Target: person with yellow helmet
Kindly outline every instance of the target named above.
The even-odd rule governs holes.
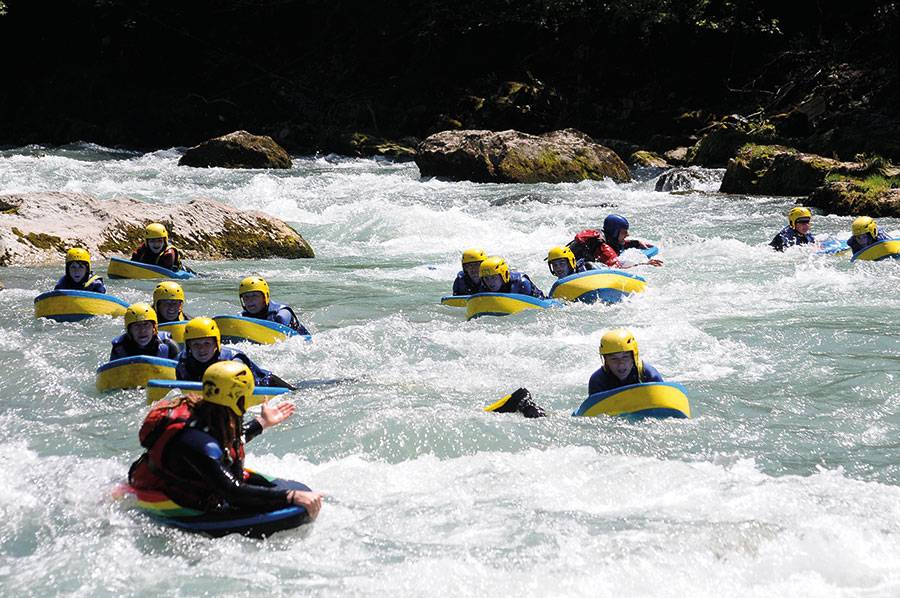
[[[485,291],[484,290],[479,272],[481,263],[488,257],[482,248],[470,248],[463,252],[461,261],[462,269],[458,274],[453,284],[452,293],[457,296],[474,294]]]
[[[852,236],[846,241],[854,254],[871,245],[877,242],[891,240],[891,237],[882,232],[879,232],[877,224],[873,218],[866,216],[861,216],[854,220],[851,227]]]
[[[176,380],[200,381],[208,368],[217,362],[226,361],[235,361],[243,363],[251,370],[256,384],[260,386],[276,386],[290,388],[295,388],[273,373],[258,366],[243,352],[234,348],[221,346],[221,334],[215,321],[207,317],[197,317],[188,321],[184,330],[184,338],[185,348],[177,355]]]
[[[155,287],[152,298],[153,302],[153,306],[161,323],[190,320],[190,318],[184,314],[183,307],[185,300],[184,292],[181,286],[177,283],[173,281],[162,281]]]
[[[144,420],[139,435],[142,445],[148,450],[129,468],[129,482],[135,489],[160,491],[183,507],[232,518],[260,513],[295,505],[305,508],[310,519],[315,519],[321,509],[323,496],[302,484],[285,480],[271,481],[244,469],[245,444],[268,428],[281,423],[293,415],[295,406],[285,401],[275,406],[264,403],[261,414],[248,423],[243,421],[255,387],[254,376],[246,365],[231,361],[214,363],[203,373],[201,395],[184,396],[155,405]]]
[[[69,248],[66,254],[65,274],[57,281],[54,290],[79,290],[106,294],[106,288],[101,277],[91,274],[91,258],[89,253],[86,249],[79,247]]]
[[[126,332],[113,339],[110,360],[139,355],[145,355],[170,359],[177,359],[180,349],[167,332],[159,332],[157,316],[154,309],[148,303],[135,303],[127,308],[124,318]]]
[[[588,385],[588,391],[589,395],[628,385],[646,382],[662,382],[663,378],[654,367],[640,359],[637,342],[632,332],[626,329],[613,329],[602,334],[599,351],[603,359],[603,366],[591,375]]]
[[[783,251],[788,247],[796,245],[815,244],[815,238],[810,232],[812,215],[810,209],[802,206],[796,206],[788,212],[788,226],[784,227],[772,240],[769,244],[777,251]]]
[[[239,286],[239,298],[243,307],[242,316],[275,322],[288,327],[304,335],[310,334],[302,324],[291,307],[271,300],[268,283],[261,277],[255,276],[244,277]]]
[[[132,261],[160,266],[173,271],[179,271],[183,269],[181,262],[180,252],[168,242],[168,231],[162,223],[152,223],[146,226],[144,234],[144,241],[133,253],[131,257]]]
[[[545,259],[548,263],[548,267],[551,273],[558,278],[562,278],[572,274],[597,269],[595,265],[582,259],[577,259],[571,249],[566,246],[557,246],[550,249]]]
[[[491,256],[480,263],[479,272],[484,288],[482,292],[509,293],[528,295],[539,298],[545,298],[542,290],[537,287],[526,274],[513,271],[512,273],[503,257]]]

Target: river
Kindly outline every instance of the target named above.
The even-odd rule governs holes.
[[[726,196],[715,193],[723,171],[708,170],[709,185],[679,195],[654,192],[654,172],[642,171],[633,183],[501,185],[421,180],[413,163],[335,157],[296,157],[289,171],[178,168],[179,150],[140,153],[77,144],[54,149],[31,146],[0,151],[0,192],[80,191],[103,198],[121,194],[154,202],[185,202],[200,195],[277,216],[294,225],[316,250],[316,259],[190,263],[208,276],[184,284],[191,316],[237,312],[237,282],[248,273],[266,277],[275,300],[295,305],[315,340],[242,347],[256,362],[290,380],[344,380],[339,384],[312,385],[296,393],[297,416],[248,444],[248,466],[280,477],[297,479],[328,495],[317,523],[261,541],[232,536],[214,541],[162,527],[110,493],[140,452],[136,432],[147,409],[141,391],[101,394],[94,389],[94,369],[104,361],[122,322],[100,317],[76,324],[34,319],[32,299],[61,276],[62,266],[0,269],[0,425],[10,433],[0,442],[5,465],[0,471],[0,595],[291,595],[770,596],[900,596],[900,396],[895,379],[900,372],[900,262],[859,263],[798,248],[775,254],[766,244],[784,224],[793,198]],[[648,291],[615,306],[583,305],[466,322],[463,310],[438,304],[450,290],[462,250],[474,245],[500,255],[548,291],[547,251],[583,228],[598,227],[611,210],[629,218],[632,234],[658,244],[664,267],[635,269],[648,279]],[[571,418],[600,359],[597,349],[602,330],[622,325],[634,329],[643,359],[689,389],[694,419],[631,422],[610,418]],[[537,420],[482,412],[483,407],[523,385],[553,416]],[[107,280],[109,292],[129,301],[147,300],[155,281]],[[851,218],[815,215],[812,232],[847,237]],[[882,230],[900,229],[900,220],[882,219]]]

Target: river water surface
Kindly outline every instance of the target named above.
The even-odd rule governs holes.
[[[630,184],[497,185],[421,180],[415,164],[300,156],[289,171],[178,168],[178,150],[139,154],[83,144],[57,149],[30,147],[0,152],[0,192],[80,191],[104,198],[119,194],[167,204],[204,196],[285,219],[309,239],[316,259],[190,263],[209,276],[185,283],[189,315],[236,313],[238,280],[252,272],[268,279],[275,299],[295,305],[315,340],[242,347],[253,359],[289,380],[345,379],[341,384],[311,386],[296,393],[297,416],[248,444],[248,467],[303,482],[329,495],[316,524],[260,541],[233,536],[212,540],[160,527],[111,492],[140,452],[136,433],[146,409],[141,391],[98,394],[93,370],[104,361],[122,322],[104,318],[69,324],[33,319],[33,298],[61,276],[62,266],[0,269],[0,420],[4,466],[0,471],[0,592],[4,595],[273,595],[860,596],[900,596],[900,345],[900,263],[858,263],[797,248],[778,255],[765,245],[783,224],[792,198],[718,196],[721,171],[707,171],[709,186],[683,194],[655,193],[652,171]],[[545,253],[614,210],[630,218],[632,234],[658,243],[665,267],[636,269],[649,280],[648,292],[614,306],[583,305],[466,322],[463,310],[439,305],[456,275],[461,249],[480,245],[550,289]],[[616,419],[568,417],[586,396],[587,379],[601,363],[596,349],[603,329],[626,325],[635,330],[643,358],[689,390],[694,419],[630,423]],[[482,407],[523,385],[554,415],[538,420],[482,412]],[[148,300],[154,281],[107,281],[109,292],[129,301]],[[815,216],[813,232],[846,237],[851,217]],[[897,229],[900,221],[883,219],[882,230]]]

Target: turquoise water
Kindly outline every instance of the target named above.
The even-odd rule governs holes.
[[[94,390],[94,368],[105,360],[121,322],[100,317],[80,324],[34,320],[32,298],[52,286],[62,267],[3,269],[0,305],[0,424],[9,433],[0,444],[8,462],[0,475],[0,593],[101,595],[218,594],[436,595],[697,596],[894,596],[900,594],[900,422],[898,411],[900,262],[860,263],[795,248],[779,255],[767,247],[793,199],[717,195],[717,182],[683,195],[655,193],[653,171],[631,184],[493,185],[420,180],[415,165],[339,158],[296,158],[292,170],[276,172],[177,168],[177,150],[140,154],[81,144],[55,150],[32,147],[0,152],[0,192],[75,190],[105,197],[121,194],[156,202],[183,202],[202,195],[287,219],[314,245],[317,259],[192,263],[210,276],[185,284],[191,316],[236,312],[238,279],[253,272],[268,278],[275,299],[295,305],[315,340],[243,347],[257,362],[289,380],[345,380],[339,385],[313,385],[297,393],[298,416],[249,444],[248,465],[270,474],[301,480],[329,496],[316,524],[262,541],[234,537],[211,541],[157,526],[128,503],[109,496],[139,453],[136,432],[146,410],[140,391],[100,394]],[[482,245],[550,289],[545,252],[587,226],[597,227],[612,209],[629,217],[634,235],[657,242],[665,267],[636,269],[649,280],[648,292],[615,306],[587,305],[465,322],[463,310],[437,304],[450,289],[462,248]],[[694,419],[629,423],[615,419],[568,417],[585,396],[588,376],[600,365],[597,346],[604,328],[632,326],[644,357],[665,376],[689,388]],[[482,412],[482,407],[522,385],[554,415],[541,421]],[[107,281],[111,293],[130,301],[147,300],[154,281]],[[846,237],[851,217],[816,216],[813,232]],[[881,219],[882,230],[900,229],[900,220]]]

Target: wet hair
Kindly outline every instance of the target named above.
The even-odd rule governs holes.
[[[239,452],[242,433],[242,418],[227,407],[203,401],[202,396],[194,395],[186,400],[191,401],[193,417],[197,426],[205,431],[218,440],[223,448],[231,447],[235,452]],[[226,456],[230,453],[226,450]]]

